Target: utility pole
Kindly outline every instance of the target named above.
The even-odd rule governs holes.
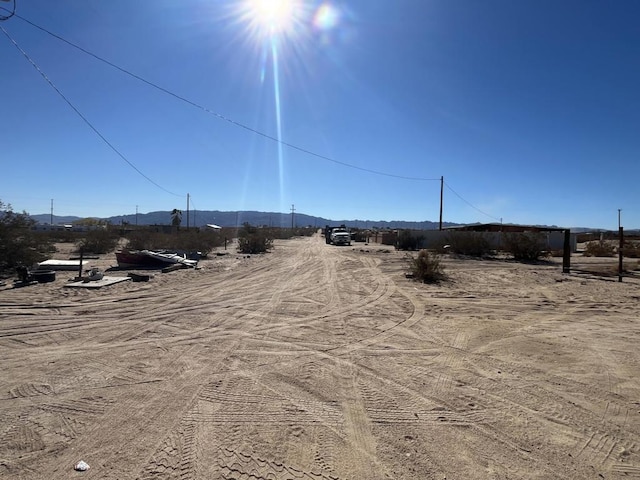
[[[187,193],[187,231],[189,228],[189,203],[190,197],[189,193]]]
[[[623,255],[624,255],[623,251],[624,241],[623,228],[621,225],[621,209],[618,209],[618,221],[619,243],[618,254],[619,258],[618,273],[619,278],[619,282],[622,282],[623,274]]]
[[[442,231],[442,227],[443,219],[442,221],[443,215],[443,196],[444,182],[444,178],[442,175],[440,181],[441,182],[440,197],[440,205],[439,226],[439,230]]]
[[[135,223],[137,227],[138,225],[138,205],[136,205],[136,215],[135,219],[136,217]]]
[[[51,202],[50,219],[50,225],[53,226],[53,208],[54,210],[53,204],[54,200],[52,199],[51,198]]]
[[[620,229],[621,225],[621,209],[618,209],[618,229]]]
[[[294,204],[292,204],[291,209],[291,227],[293,230],[294,226],[294,213],[295,211]]]

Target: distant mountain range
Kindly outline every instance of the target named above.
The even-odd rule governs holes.
[[[247,211],[190,211],[188,222],[186,212],[183,212],[181,226],[202,226],[213,224],[223,227],[233,227],[247,223],[256,226],[291,227],[292,223],[292,213],[286,213]],[[438,229],[440,223],[429,221],[416,222],[395,220],[391,221],[355,220],[335,220],[298,213],[294,213],[293,218],[294,226],[303,227],[309,226],[318,227],[342,225],[359,228],[423,229],[425,230]],[[127,223],[133,225],[171,225],[171,211],[156,211],[154,212],[114,216],[106,218],[98,218],[116,225]],[[72,216],[61,216],[46,214],[29,215],[40,224],[71,224],[82,219],[82,217]],[[454,226],[459,224],[443,222],[444,227]]]
[[[247,223],[256,226],[291,227],[292,221],[292,213],[263,212],[255,211],[190,211],[188,223],[186,212],[183,212],[181,225],[202,227],[208,224],[212,224],[224,227],[235,227]],[[352,228],[404,229],[427,230],[434,230],[439,228],[439,222],[427,221],[418,222],[395,220],[390,221],[356,220],[335,220],[298,213],[294,213],[294,226],[301,227],[311,226],[317,227],[345,225]],[[133,225],[171,225],[171,211],[156,211],[154,212],[114,216],[105,218],[91,217],[110,222],[114,225],[120,225],[126,223]],[[53,215],[53,224],[71,224],[84,218],[75,216],[59,216]],[[50,214],[38,214],[29,216],[40,224],[49,224],[52,218]],[[571,227],[573,233],[608,231],[604,229],[582,227]],[[463,224],[448,222],[443,222],[443,227],[459,226]],[[625,230],[627,235],[640,234],[639,230]]]

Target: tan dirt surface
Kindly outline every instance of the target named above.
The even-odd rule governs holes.
[[[56,282],[15,289],[0,286],[0,477],[10,479],[301,479],[305,480],[370,479],[640,479],[640,282],[575,273],[562,275],[560,263],[527,265],[504,261],[443,259],[450,280],[435,286],[406,280],[404,254],[378,246],[334,247],[317,237],[275,242],[274,252],[249,258],[234,253],[201,261],[202,269],[158,273],[147,283],[124,282],[97,290],[63,288],[73,273],[58,273]],[[103,267],[116,263],[113,253],[91,263]],[[91,465],[85,473],[73,471],[80,459]]]

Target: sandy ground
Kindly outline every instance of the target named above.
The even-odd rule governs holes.
[[[125,282],[98,290],[63,288],[71,274],[59,274],[55,282],[17,289],[0,288],[0,477],[10,479],[307,479],[587,479],[640,478],[640,282],[636,279],[615,280],[577,273],[562,275],[560,265],[524,265],[511,262],[445,259],[450,281],[432,287],[406,280],[403,254],[377,246],[334,247],[317,237],[276,242],[273,253],[248,258],[235,254],[201,261],[202,269],[159,273],[148,283]],[[86,473],[74,472],[74,464],[82,459],[92,467]],[[116,263],[113,254],[91,262],[103,267]]]

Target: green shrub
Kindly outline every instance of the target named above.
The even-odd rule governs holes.
[[[599,257],[610,257],[615,255],[615,249],[614,245],[608,242],[603,240],[593,241],[587,243],[583,255],[590,257],[592,256]]]
[[[446,241],[449,246],[450,251],[455,254],[482,257],[490,255],[493,251],[493,250],[489,241],[482,233],[474,232],[452,232],[446,237]]]
[[[29,266],[46,259],[49,254],[54,252],[55,248],[48,237],[32,230],[35,223],[26,212],[15,213],[11,206],[0,201],[0,271],[11,271],[20,266]]]
[[[504,249],[513,256],[515,260],[524,261],[533,261],[537,260],[541,257],[546,255],[544,238],[541,234],[527,233],[514,233],[504,235]]]
[[[86,252],[98,254],[102,254],[110,252],[114,250],[118,243],[118,237],[111,233],[105,229],[96,229],[86,232],[85,236],[76,243],[76,246]]]
[[[412,255],[408,255],[409,268],[412,277],[417,280],[427,283],[435,283],[445,278],[444,269],[440,261],[440,257],[424,249],[419,251],[418,256],[414,258]]]
[[[253,254],[264,253],[270,250],[273,245],[273,240],[267,229],[263,229],[257,228],[245,223],[242,228],[238,233],[238,252],[246,254]]]

